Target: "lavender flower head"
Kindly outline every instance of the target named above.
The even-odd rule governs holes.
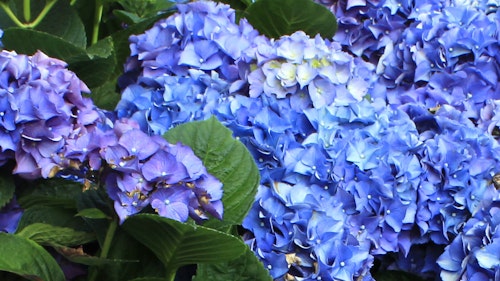
[[[82,92],[89,92],[87,86],[72,72],[68,70],[64,62],[47,56],[40,51],[32,56],[19,55],[14,52],[2,51],[0,55],[0,123],[1,130],[0,139],[2,144],[0,150],[0,163],[4,164],[8,160],[15,159],[16,165],[14,173],[30,179],[42,177],[47,178],[55,175],[63,161],[58,154],[65,144],[66,140],[80,134],[82,130],[92,129],[98,119],[98,115],[91,100],[82,96]]]
[[[70,140],[62,153],[65,159],[78,163],[78,167],[91,174],[100,171],[99,180],[105,184],[109,196],[114,202],[115,209],[122,223],[127,217],[142,211],[146,206],[150,206],[161,216],[184,222],[190,217],[197,221],[207,219],[209,214],[221,220],[223,215],[222,200],[222,183],[213,176],[207,172],[201,160],[195,156],[190,148],[179,143],[174,145],[169,143],[160,136],[150,136],[140,130],[138,125],[134,120],[121,119],[110,123],[109,127],[102,126],[80,138]]]
[[[207,218],[209,214],[217,218],[222,219],[222,183],[207,172],[201,160],[196,157],[191,149],[180,144],[172,145],[160,137],[151,137],[139,130],[137,123],[125,120],[113,121],[108,118],[110,114],[96,109],[91,100],[82,96],[82,92],[90,92],[84,83],[78,79],[74,73],[67,70],[64,62],[51,58],[40,52],[32,56],[21,55],[3,50],[0,54],[0,93],[3,97],[0,102],[1,150],[2,164],[15,159],[14,173],[29,179],[71,175],[80,180],[93,180],[92,176],[98,175],[101,183],[105,184],[111,199],[115,201],[116,212],[122,221],[127,217],[140,211],[149,204],[162,216],[185,222],[189,216],[199,221]],[[13,213],[12,218],[18,218],[17,213]],[[7,232],[12,227],[6,226]]]

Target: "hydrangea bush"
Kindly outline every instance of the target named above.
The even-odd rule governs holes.
[[[32,56],[2,51],[0,89],[5,97],[0,114],[4,131],[1,146],[6,196],[1,197],[0,229],[7,234],[1,239],[41,253],[44,264],[56,264],[57,273],[31,272],[33,276],[61,276],[60,266],[68,279],[155,280],[234,280],[236,274],[243,280],[390,280],[394,277],[407,280],[493,280],[499,277],[500,260],[496,218],[500,195],[500,145],[498,141],[498,4],[494,1],[340,1],[282,0],[228,1],[231,5],[208,1],[167,3],[123,1],[93,8],[109,10],[107,29],[99,31],[101,17],[96,17],[93,24],[73,29],[94,32],[91,38],[73,38],[58,33],[63,42],[43,43],[54,31],[44,25],[11,27],[18,17],[11,7],[22,9],[27,23],[30,10],[51,11],[51,0],[42,8],[0,4],[11,22],[0,20],[5,48],[29,53],[19,38],[29,40],[59,59],[52,58],[39,51]],[[78,220],[64,225],[33,215],[41,208],[59,214],[70,204]],[[338,30],[333,37],[315,28],[337,17]],[[0,259],[0,270],[26,276],[19,268]],[[74,13],[84,2],[73,1],[57,7]],[[125,269],[122,263],[132,260],[152,263],[148,268],[133,266]],[[63,202],[49,195],[61,195],[62,188],[76,195]],[[129,254],[120,248],[125,245],[142,249]],[[53,234],[64,229],[70,238],[62,239]],[[89,12],[80,10],[76,15],[85,20]]]

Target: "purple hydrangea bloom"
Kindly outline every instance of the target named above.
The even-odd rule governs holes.
[[[29,179],[41,177],[45,178],[54,176],[58,171],[62,160],[58,155],[67,140],[79,134],[81,130],[91,129],[98,120],[98,115],[90,99],[82,97],[82,93],[89,92],[87,86],[66,68],[67,64],[62,61],[48,57],[40,51],[33,56],[19,55],[13,52],[3,51],[0,55],[0,94],[2,98],[0,115],[2,131],[1,136],[2,142],[0,162],[4,163],[10,159],[15,159],[17,164],[13,172]],[[87,116],[83,119],[76,117],[75,112],[85,112]]]
[[[160,190],[171,188],[174,192],[161,192],[164,203],[170,196],[173,200],[181,194],[185,195],[183,216],[178,216],[155,207],[161,215],[184,221],[188,218],[185,214],[199,221],[207,218],[209,214],[221,220],[223,214],[222,203],[222,183],[207,172],[200,159],[196,157],[191,149],[181,144],[170,144],[160,137],[152,137],[141,131],[136,122],[125,120],[112,121],[108,113],[96,109],[91,100],[82,96],[82,92],[89,92],[85,84],[66,68],[66,63],[49,57],[40,52],[32,56],[18,55],[13,52],[2,51],[0,55],[0,93],[2,97],[0,116],[2,130],[1,165],[10,160],[15,160],[14,173],[29,179],[71,175],[81,180],[96,180],[87,175],[100,177],[100,182],[105,183],[109,195],[115,202],[115,210],[122,221],[128,216],[139,212],[151,203],[151,196]]]
[[[139,129],[139,125],[132,120],[119,119],[107,127],[98,127],[93,131],[71,140],[61,153],[74,166],[83,171],[96,171],[101,170],[100,180],[105,183],[110,198],[115,201],[114,206],[119,217],[122,222],[128,217],[143,210],[149,204],[159,215],[181,221],[185,221],[190,217],[198,221],[208,219],[208,214],[222,220],[223,211],[221,202],[222,194],[222,183],[207,172],[201,160],[195,156],[193,151],[188,147],[181,144],[171,144],[159,136],[150,136]]]
[[[23,209],[19,206],[15,198],[14,198],[0,209],[0,232],[13,233],[16,231],[19,222],[23,213]]]

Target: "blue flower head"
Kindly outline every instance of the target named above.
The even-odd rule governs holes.
[[[208,75],[212,71],[218,72],[221,78],[227,81],[233,82],[239,79],[239,68],[245,69],[247,57],[246,52],[251,53],[248,49],[253,46],[253,39],[259,35],[243,18],[238,25],[235,21],[235,11],[225,4],[220,4],[210,1],[196,1],[184,4],[177,4],[178,12],[167,18],[158,22],[143,34],[131,36],[130,41],[131,55],[125,66],[125,76],[121,79],[122,83],[121,87],[125,88],[131,82],[136,82],[139,77],[154,79],[165,74],[170,75],[185,76],[192,69],[204,70]]]
[[[275,41],[269,42],[269,49],[275,53],[268,53],[265,59],[258,60],[257,68],[249,74],[248,81],[250,85],[249,92],[251,97],[259,97],[260,95],[275,96],[279,99],[285,98],[289,95],[305,96],[314,107],[321,107],[335,103],[344,104],[361,100],[370,93],[372,87],[374,67],[341,51],[340,45],[322,39],[318,36],[311,38],[303,32],[299,31],[289,36],[284,36]]]
[[[478,212],[466,222],[461,233],[446,247],[444,253],[438,258],[437,262],[441,269],[441,279],[452,278],[458,279],[465,278],[468,280],[492,279],[499,274],[498,270],[500,263],[498,233],[499,214],[498,195],[496,195],[493,202],[483,205],[481,211]]]

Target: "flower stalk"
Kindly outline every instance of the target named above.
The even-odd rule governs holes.
[[[102,18],[103,10],[103,4],[101,0],[96,0],[96,5],[94,14],[94,18],[93,29],[92,34],[91,45],[97,42],[98,40],[100,24]]]
[[[31,5],[30,0],[24,0],[23,5],[23,15],[26,22],[25,24],[20,20],[16,16],[8,4],[4,2],[0,2],[0,6],[11,20],[19,27],[24,28],[32,29],[39,25],[41,22],[50,11],[55,4],[56,4],[57,0],[51,0],[47,1],[43,9],[34,20],[30,23],[31,17]]]

